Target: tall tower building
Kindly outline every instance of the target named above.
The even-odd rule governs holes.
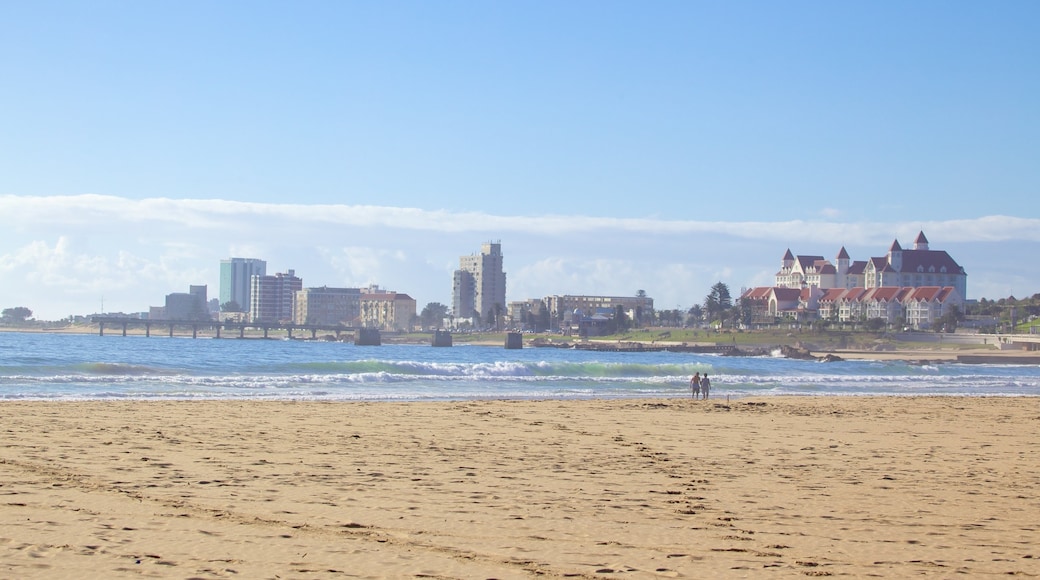
[[[483,243],[481,253],[460,257],[460,268],[453,273],[453,312],[456,317],[479,317],[480,322],[486,322],[495,314],[506,314],[506,275],[503,270],[503,259],[500,242]]]
[[[260,276],[254,275],[251,280],[250,313],[250,320],[255,322],[262,321],[271,322],[292,321],[295,293],[302,289],[302,279],[295,276],[294,270],[290,269],[285,273],[277,273],[272,276]]]
[[[250,301],[251,283],[253,275],[266,276],[266,261],[258,259],[246,258],[230,258],[221,261],[220,268],[220,283],[219,300],[221,305],[234,301],[240,307],[241,311],[249,311],[251,307]]]

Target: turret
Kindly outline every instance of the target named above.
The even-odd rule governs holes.
[[[892,245],[889,250],[887,258],[888,263],[896,272],[900,272],[902,269],[902,249],[898,241],[899,240],[894,240]]]
[[[928,241],[922,230],[915,239],[913,249],[916,250],[929,250],[929,246]]]

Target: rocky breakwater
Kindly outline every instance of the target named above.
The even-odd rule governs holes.
[[[828,354],[821,356],[814,355],[809,349],[799,344],[794,345],[782,345],[771,347],[763,347],[751,350],[738,349],[725,354],[732,356],[774,356],[779,353],[779,355],[785,358],[801,360],[809,360],[827,362],[834,362],[846,360],[839,356],[834,354]]]

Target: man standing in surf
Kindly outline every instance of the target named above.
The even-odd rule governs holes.
[[[691,395],[693,399],[697,399],[699,397],[701,380],[699,370],[691,379],[690,383],[691,391]]]

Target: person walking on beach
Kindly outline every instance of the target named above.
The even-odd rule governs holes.
[[[700,380],[700,389],[703,395],[704,400],[709,398],[710,381],[706,373]]]
[[[690,384],[691,390],[691,394],[693,399],[698,399],[699,397],[701,380],[699,371],[691,379]]]

